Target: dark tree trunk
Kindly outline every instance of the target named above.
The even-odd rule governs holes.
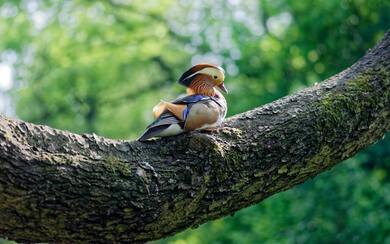
[[[353,66],[318,85],[251,111],[233,117],[224,122],[224,127],[210,134],[196,132],[146,143],[110,140],[94,135],[79,135],[0,116],[0,236],[20,241],[35,242],[76,242],[86,241],[97,242],[118,241],[141,242],[158,239],[217,218],[231,214],[238,210],[260,201],[273,194],[290,188],[324,171],[380,139],[390,128],[390,33],[387,33],[382,41]]]

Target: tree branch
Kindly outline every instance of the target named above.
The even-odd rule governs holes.
[[[195,132],[145,143],[112,140],[93,135],[79,135],[4,117],[0,117],[0,236],[20,241],[37,242],[78,242],[83,241],[98,242],[117,241],[141,242],[162,238],[180,231],[229,214],[260,201],[273,194],[290,188],[324,171],[378,140],[390,129],[390,33],[388,32],[380,43],[353,66],[318,85],[248,112],[233,117],[224,122],[224,127],[211,134]]]

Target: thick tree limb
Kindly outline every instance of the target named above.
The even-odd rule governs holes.
[[[358,151],[380,139],[390,128],[390,32],[382,41],[353,66],[318,85],[259,108],[228,119],[223,128],[212,134],[194,133],[145,143],[109,140],[95,135],[80,135],[2,117],[0,123],[0,236],[20,241],[49,242],[91,241],[95,242],[122,241],[140,242],[157,239],[229,214],[260,201],[273,194],[290,188],[350,157]]]

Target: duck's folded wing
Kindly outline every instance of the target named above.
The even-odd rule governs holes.
[[[206,100],[210,100],[211,99],[210,96],[203,95],[199,94],[192,94],[194,95],[183,96],[185,97],[180,97],[171,102],[175,104],[187,104],[196,103],[200,101]]]
[[[153,113],[155,118],[157,118],[162,114],[168,111],[172,113],[174,115],[180,120],[184,120],[185,118],[186,113],[188,109],[187,106],[202,101],[210,100],[211,98],[207,96],[196,94],[192,95],[191,95],[178,98],[171,102],[163,101],[162,101],[153,108]]]
[[[145,131],[138,140],[140,141],[144,141],[157,136],[159,137],[175,135],[179,134],[183,132],[184,122],[179,120],[172,114],[168,112],[164,112],[160,117],[147,127]]]

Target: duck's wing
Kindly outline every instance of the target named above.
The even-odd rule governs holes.
[[[153,113],[155,118],[157,118],[162,114],[165,112],[169,111],[170,112],[174,115],[180,120],[185,120],[186,114],[188,111],[188,105],[196,103],[200,101],[210,100],[210,98],[211,97],[203,95],[195,94],[194,95],[184,96],[185,97],[180,97],[170,102],[164,101],[162,101],[153,108]]]
[[[183,96],[185,97],[180,97],[172,101],[172,103],[177,104],[187,104],[196,103],[200,101],[209,100],[212,98],[209,96],[198,94],[192,94],[194,95]]]
[[[143,134],[138,139],[138,141],[144,141],[154,137],[159,137],[175,135],[182,133],[184,131],[183,126],[184,128],[184,122],[176,118],[173,114],[169,112],[165,112],[151,124],[147,127]]]

